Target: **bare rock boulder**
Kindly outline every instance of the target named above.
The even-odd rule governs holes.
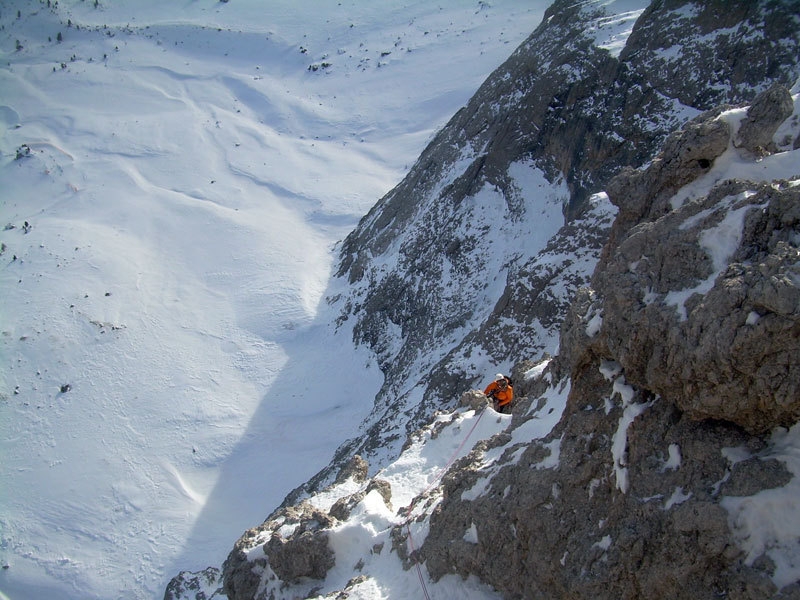
[[[460,406],[466,406],[473,410],[480,410],[488,405],[488,399],[480,390],[470,390],[463,393],[460,399]]]
[[[800,419],[800,312],[800,263],[796,241],[800,232],[800,189],[794,186],[725,181],[700,202],[692,203],[654,222],[640,225],[620,244],[612,261],[596,280],[604,299],[601,338],[623,367],[630,381],[670,399],[694,418],[713,418],[731,421],[756,434],[779,425],[790,426]],[[720,247],[709,245],[715,238],[741,232],[729,256],[720,256]]]
[[[756,97],[748,110],[746,119],[742,121],[734,142],[736,146],[746,149],[751,152],[758,155],[777,150],[772,139],[779,126],[793,114],[793,103],[791,95],[787,89],[780,85],[774,85]]]
[[[297,505],[279,508],[261,525],[249,530],[238,540],[223,565],[223,590],[228,600],[249,600],[256,597],[263,586],[270,569],[281,581],[291,583],[304,578],[323,579],[328,570],[334,565],[334,554],[328,547],[326,530],[336,522],[329,514],[314,507],[306,501]],[[285,538],[280,532],[287,527],[292,528],[292,533]]]
[[[272,536],[265,546],[265,552],[268,556],[270,566],[278,577],[283,581],[294,584],[304,578],[319,579],[324,579],[329,569],[335,565],[335,556],[328,544],[327,531],[304,531],[285,540],[277,533]]]

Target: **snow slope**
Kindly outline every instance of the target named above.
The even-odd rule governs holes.
[[[263,519],[287,492],[321,468],[341,441],[355,434],[382,380],[370,357],[350,347],[347,330],[337,340],[328,329],[324,303],[334,248],[367,209],[397,182],[427,141],[538,23],[547,3],[504,0],[488,2],[354,1],[320,4],[308,0],[163,2],[7,1],[0,8],[0,243],[0,359],[0,565],[0,594],[13,598],[159,598],[169,577],[180,569],[199,569],[222,561],[241,531]]]

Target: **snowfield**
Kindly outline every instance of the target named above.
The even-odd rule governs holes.
[[[368,355],[351,347],[348,330],[333,336],[324,304],[336,245],[376,201],[398,182],[430,138],[539,22],[547,2],[346,2],[207,0],[168,4],[152,0],[108,2],[11,0],[0,7],[0,243],[0,352],[3,364],[0,391],[0,595],[19,600],[38,598],[156,598],[177,570],[219,565],[243,530],[261,521],[290,491],[320,469],[370,409],[382,377]]]

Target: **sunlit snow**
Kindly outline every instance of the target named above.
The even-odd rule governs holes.
[[[11,0],[0,7],[0,184],[2,323],[0,534],[1,590],[12,598],[161,598],[168,579],[178,571],[221,564],[239,534],[264,518],[291,490],[322,468],[369,410],[382,378],[370,356],[351,347],[348,330],[332,338],[324,305],[336,245],[379,198],[398,182],[429,140],[537,25],[547,2],[355,2],[322,4],[295,0],[169,3],[154,0],[52,3]]]

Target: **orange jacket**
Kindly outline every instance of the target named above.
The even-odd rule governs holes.
[[[501,388],[498,381],[493,381],[485,388],[484,394],[488,396],[493,392],[498,407],[508,405],[513,399],[513,389],[511,385],[509,385],[504,389]]]

